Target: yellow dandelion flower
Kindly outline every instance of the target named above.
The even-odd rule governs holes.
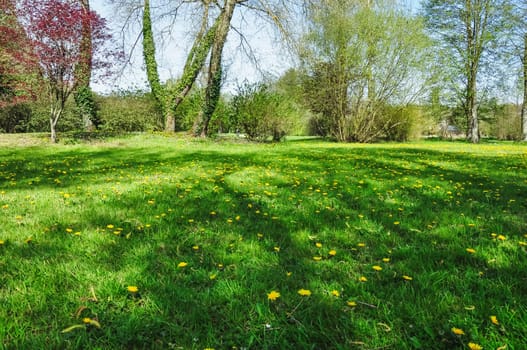
[[[383,258],[382,261],[386,263],[390,262],[390,258]]]
[[[399,221],[395,221],[394,224],[395,225],[400,225],[400,222]]]
[[[128,286],[127,288],[128,292],[133,293],[137,293],[138,291],[138,287],[136,286]]]
[[[404,280],[409,281],[413,280],[413,278],[407,275],[403,275],[402,277]]]
[[[191,248],[195,251],[198,251],[200,249],[199,245],[195,245]]]
[[[83,323],[88,324],[90,324],[92,320],[90,319],[92,318],[86,317],[82,319]]]
[[[257,238],[259,239],[263,238],[263,234],[261,233],[257,233]]]
[[[187,266],[189,264],[185,262],[181,262],[176,266],[179,268],[183,268]]]
[[[382,267],[380,266],[376,265],[372,267],[375,271],[381,271],[382,269]]]
[[[364,276],[361,276],[359,279],[360,282],[366,282],[367,280],[368,279]]]
[[[333,296],[338,297],[340,296],[340,294],[338,290],[332,290],[331,293]]]
[[[357,246],[360,247],[364,247],[367,245],[364,243],[358,243]]]
[[[331,256],[335,256],[337,254],[336,250],[330,250],[328,254]]]
[[[300,289],[299,291],[298,289],[298,294],[302,296],[310,296],[312,294],[310,290],[304,289]]]
[[[209,279],[212,280],[216,279],[217,275],[215,274],[211,274],[210,276],[209,274]]]
[[[318,248],[321,248],[322,247],[322,243],[318,242],[314,245]]]
[[[271,292],[267,294],[268,300],[274,301],[280,297],[281,296],[279,292],[273,290],[272,292],[271,290]]]
[[[66,232],[68,233],[72,233],[73,231],[74,230],[70,228],[66,228]]]
[[[322,259],[322,257],[318,256],[314,256],[313,259],[315,261],[321,261]]]
[[[518,242],[520,246],[527,246],[527,242],[521,241]]]
[[[470,342],[468,344],[469,349],[474,350],[482,350],[483,348],[482,346],[476,343]]]
[[[472,248],[467,248],[466,251],[471,254],[477,253],[476,252],[476,250]]]
[[[108,224],[106,227],[109,229],[113,229],[114,227],[114,225],[112,224]]]
[[[451,331],[456,335],[465,335],[465,333],[462,329],[454,327],[450,329],[452,330]]]
[[[292,276],[292,272],[287,272],[286,275],[288,277]]]
[[[498,235],[497,238],[498,240],[505,241],[506,239],[507,238],[503,235]]]
[[[0,245],[4,245],[5,241],[4,240],[0,240]]]
[[[495,315],[491,315],[493,316],[490,316],[490,319],[493,324],[498,325],[499,325],[499,321],[498,321],[496,316]]]
[[[356,305],[358,304],[354,301],[348,301],[346,302],[347,306],[352,307],[358,306]]]
[[[280,247],[276,246],[275,245],[274,250],[275,252],[279,252],[280,251]]]
[[[216,215],[217,213],[215,211],[211,211],[210,214],[212,216]]]

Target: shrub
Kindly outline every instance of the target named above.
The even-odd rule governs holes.
[[[127,91],[105,96],[98,96],[96,100],[100,107],[99,117],[101,123],[100,130],[114,133],[119,132],[149,131],[162,130],[162,116],[157,108],[155,103],[150,95],[140,91]]]
[[[238,119],[238,124],[241,129],[249,140],[264,141],[270,137],[275,141],[279,141],[290,131],[294,124],[295,106],[282,95],[274,91],[270,90],[269,86],[263,83],[251,84],[246,83],[238,89],[238,94],[233,98],[232,103],[233,109]]]

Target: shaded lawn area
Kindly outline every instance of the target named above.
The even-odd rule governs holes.
[[[527,308],[524,301],[527,294],[527,146],[514,144],[421,143],[374,145],[344,145],[312,141],[260,145],[178,139],[144,134],[94,145],[3,147],[0,151],[0,337],[7,349],[42,348],[277,349],[468,348],[470,342],[489,349],[507,345],[509,349],[520,349],[526,344]],[[281,295],[274,300],[267,298],[273,290]],[[126,290],[130,285],[138,288],[137,294]],[[300,289],[311,291],[309,296],[298,294]]]

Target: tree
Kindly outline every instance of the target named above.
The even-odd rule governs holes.
[[[59,0],[46,0],[42,1],[30,0],[23,0],[20,7],[19,14],[37,58],[41,73],[46,82],[50,106],[50,119],[51,141],[56,143],[56,126],[64,110],[66,101],[79,85],[79,75],[75,75],[78,66],[87,63],[82,47],[85,29],[89,26],[91,31],[92,59],[91,63],[92,69],[101,70],[107,75],[112,64],[111,58],[120,58],[120,53],[105,46],[111,37],[103,19],[93,11],[85,10],[79,3]]]
[[[523,95],[522,98],[521,108],[520,110],[522,139],[527,142],[527,2],[520,0],[511,1],[510,13],[507,17],[510,28],[508,39],[510,39],[510,48],[515,62],[519,62],[520,66],[520,83]]]
[[[37,93],[38,70],[35,57],[28,39],[16,16],[15,4],[14,0],[5,0],[0,2],[0,32],[2,33],[0,37],[0,107],[16,104],[34,98]]]
[[[78,85],[74,93],[75,101],[83,117],[83,123],[87,129],[93,125],[97,127],[99,123],[97,116],[97,108],[92,91],[90,87],[93,53],[91,31],[91,24],[88,20],[82,23],[82,36],[80,44],[80,53],[81,61],[76,65],[74,75]],[[89,0],[77,0],[81,6],[83,11],[88,12],[90,11],[90,7]]]
[[[303,85],[307,102],[313,112],[319,115],[314,127],[341,141],[369,142],[385,134],[388,129],[395,127],[400,123],[399,113],[394,113],[398,118],[392,118],[386,107],[390,105],[403,107],[419,96],[426,78],[424,71],[428,43],[421,20],[410,16],[391,1],[312,0],[307,8],[308,27],[301,53],[301,58],[306,77]]]
[[[438,49],[447,53],[448,58],[446,62],[451,63],[456,74],[461,77],[462,81],[461,97],[467,123],[467,139],[474,143],[478,143],[480,139],[478,112],[478,77],[483,62],[489,59],[490,52],[489,48],[496,39],[503,26],[502,9],[506,8],[505,0],[427,0],[424,4],[424,8],[427,24],[433,36],[437,37],[439,45]]]
[[[155,55],[156,49],[154,39],[150,9],[150,1],[144,0],[144,5],[142,30],[143,38],[143,54],[147,70],[148,80],[153,93],[164,111],[165,117],[165,129],[173,132],[175,124],[174,117],[176,110],[191,90],[197,78],[207,64],[209,58],[206,74],[207,85],[205,94],[203,110],[195,124],[199,126],[200,134],[208,135],[208,125],[216,107],[219,97],[223,75],[222,64],[223,49],[232,26],[231,22],[236,8],[243,7],[256,14],[260,14],[273,22],[283,31],[285,27],[282,22],[286,13],[283,9],[296,6],[285,0],[252,1],[244,0],[224,0],[220,1],[204,0],[181,0],[171,1],[168,6],[170,10],[163,14],[159,14],[159,18],[172,17],[171,22],[176,23],[176,14],[187,11],[194,13],[199,12],[201,24],[186,59],[182,74],[175,84],[164,87],[160,82]],[[114,2],[123,5],[128,2],[124,0],[114,0]],[[236,29],[237,34],[243,35],[241,30]],[[133,11],[137,8],[131,5]],[[200,11],[194,11],[199,7]]]

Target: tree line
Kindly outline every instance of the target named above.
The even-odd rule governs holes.
[[[482,134],[527,140],[527,4],[520,0],[423,0],[419,11],[413,11],[398,0],[320,0],[298,1],[272,0],[157,0],[111,0],[112,5],[125,12],[127,22],[136,17],[140,31],[141,47],[149,88],[142,101],[154,113],[149,121],[124,113],[108,113],[101,110],[110,106],[106,101],[118,99],[120,95],[98,96],[91,91],[90,82],[98,77],[107,78],[113,69],[126,61],[124,57],[129,48],[118,48],[103,18],[90,9],[89,0],[1,0],[0,6],[0,122],[17,123],[16,118],[36,99],[48,105],[51,140],[56,141],[56,127],[71,104],[79,128],[155,129],[168,131],[189,130],[195,135],[206,137],[218,132],[237,131],[254,140],[279,139],[291,132],[323,136],[346,142],[371,142],[381,139],[406,140],[414,133],[437,133],[438,126],[445,135],[455,128],[463,131],[468,141],[478,143]],[[284,50],[294,57],[294,66],[280,77],[253,84],[243,83],[234,94],[221,91],[226,77],[224,57],[227,40],[238,34],[244,44],[248,21],[232,21],[237,15],[273,28]],[[155,32],[161,21],[195,28],[181,73],[177,79],[161,81],[157,56],[161,35]],[[120,97],[134,106],[138,97],[134,93]]]

